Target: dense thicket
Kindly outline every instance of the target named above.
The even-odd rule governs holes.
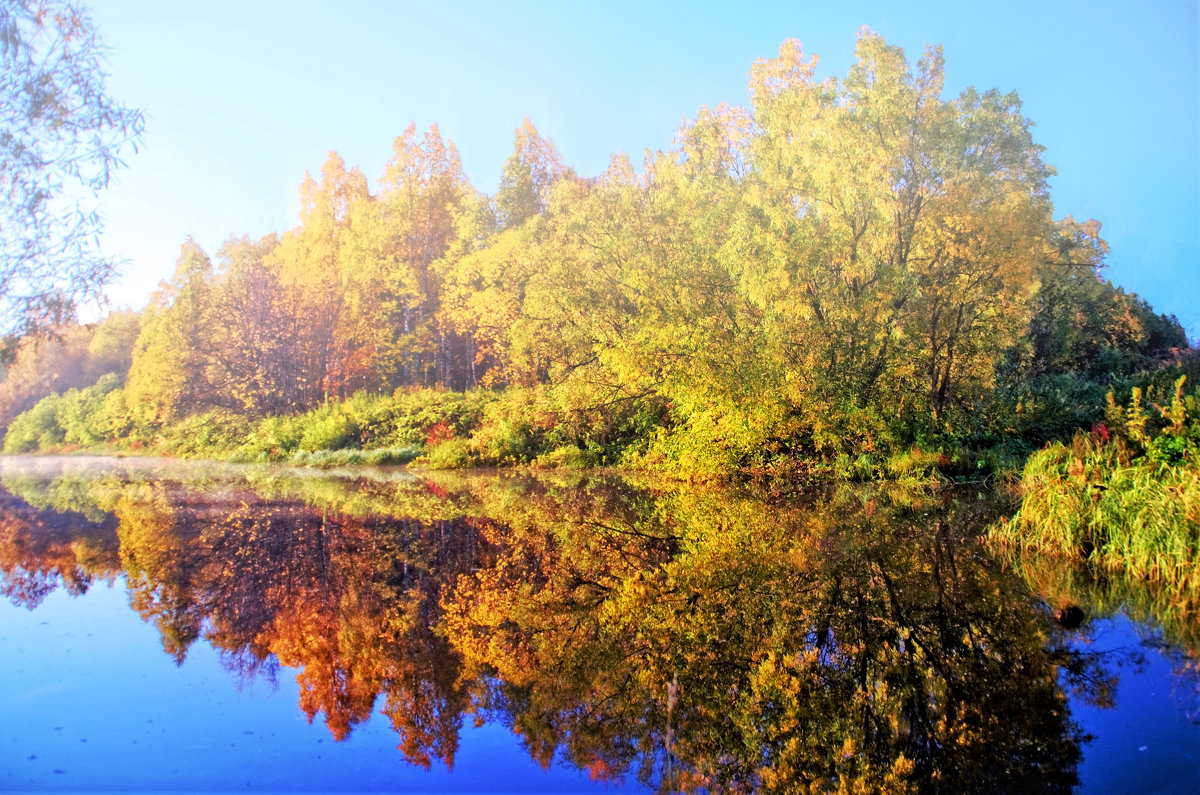
[[[487,197],[467,183],[456,148],[434,128],[405,130],[373,193],[365,176],[332,152],[318,177],[304,180],[300,225],[278,237],[230,240],[213,260],[190,240],[174,273],[145,309],[126,385],[106,401],[127,411],[123,433],[150,439],[206,411],[253,418],[310,411],[364,391],[382,396],[410,389],[490,390],[503,396],[479,401],[477,424],[462,426],[434,416],[419,443],[447,445],[460,460],[530,460],[555,450],[582,451],[595,463],[638,458],[695,471],[718,471],[816,455],[869,469],[874,455],[966,442],[1025,451],[1102,418],[1104,391],[1188,347],[1180,325],[1098,278],[1106,250],[1095,221],[1054,220],[1046,166],[1015,94],[969,90],[944,100],[942,53],[931,47],[915,65],[875,34],[863,32],[847,78],[821,81],[795,41],[751,69],[750,108],[706,108],[680,129],[672,150],[647,154],[640,169],[620,155],[599,178],[578,178],[528,120],[518,131],[497,194]]]
[[[103,374],[116,373],[123,379],[131,364],[133,346],[139,334],[140,322],[138,315],[128,310],[111,314],[101,322],[93,324],[74,324],[62,327],[51,337],[32,336],[14,340],[0,384],[0,427],[7,427],[12,420],[48,395],[94,384]]]

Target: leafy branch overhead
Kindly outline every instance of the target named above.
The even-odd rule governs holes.
[[[0,10],[0,193],[0,331],[41,332],[72,316],[79,302],[100,298],[104,286],[114,275],[117,262],[102,255],[97,242],[103,224],[92,199],[109,185],[113,172],[124,165],[121,157],[126,147],[135,147],[145,126],[142,112],[121,105],[105,92],[104,48],[89,16],[78,4],[50,0],[2,0]]]

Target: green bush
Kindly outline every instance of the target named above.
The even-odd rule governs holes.
[[[534,465],[539,467],[561,469],[586,469],[600,466],[602,453],[597,449],[582,449],[575,445],[563,445],[539,456],[534,460]]]
[[[4,453],[22,453],[48,449],[65,443],[65,431],[59,421],[59,409],[62,399],[59,395],[53,394],[44,398],[27,411],[19,415],[10,423],[5,438]]]
[[[114,443],[118,443],[147,436],[148,429],[142,424],[138,422],[136,417],[127,407],[124,389],[118,388],[106,394],[93,417],[91,427],[98,437]]]
[[[349,449],[309,451],[303,450],[296,451],[289,460],[293,465],[323,468],[346,466],[377,466],[406,464],[418,457],[420,452],[418,448],[411,446],[399,448],[378,448],[370,450]]]
[[[28,411],[12,420],[5,438],[4,452],[29,452],[67,445],[93,446],[113,441],[124,428],[126,412],[117,374],[105,374],[94,385],[81,389],[70,389],[61,395],[53,394],[45,398]]]
[[[230,455],[233,460],[262,462],[285,460],[298,449],[303,432],[300,414],[268,417],[260,421],[251,431],[245,440]]]
[[[418,462],[431,469],[457,469],[470,468],[478,462],[473,452],[471,443],[465,439],[454,438],[443,441],[428,449],[425,454]]]
[[[300,419],[301,431],[298,449],[311,452],[322,450],[336,450],[352,446],[357,442],[359,427],[356,420],[345,408],[343,404],[325,404],[302,415]]]
[[[186,458],[212,458],[223,457],[236,448],[245,434],[246,422],[244,417],[228,410],[215,409],[204,413],[190,416],[173,423],[161,431],[158,441],[163,449],[175,455]]]
[[[115,373],[103,376],[93,385],[82,390],[72,389],[64,393],[58,407],[59,420],[64,432],[65,443],[71,445],[92,446],[112,441],[113,437],[108,433],[103,420],[108,419],[103,413],[107,405],[106,397],[119,387],[120,379]]]
[[[1074,374],[1041,375],[1021,388],[1000,395],[989,413],[993,439],[1006,439],[1019,438],[1035,449],[1051,441],[1068,441],[1077,430],[1089,428],[1103,418],[1106,386]]]

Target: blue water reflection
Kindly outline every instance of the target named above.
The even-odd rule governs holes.
[[[645,791],[794,791],[797,787],[971,791],[1200,791],[1200,714],[1194,616],[1161,610],[1165,598],[1042,563],[998,561],[976,539],[1003,506],[986,494],[852,489],[786,494],[628,483],[611,477],[419,476],[389,470],[326,475],[275,468],[112,462],[0,460],[0,697],[0,790]]]
[[[337,743],[318,719],[311,725],[297,708],[298,690],[293,669],[280,669],[273,682],[260,677],[243,682],[229,672],[209,645],[197,644],[180,667],[163,652],[157,630],[130,610],[123,581],[112,586],[98,585],[78,598],[57,590],[32,611],[0,601],[0,713],[6,717],[0,737],[0,790],[85,790],[350,791],[377,790],[485,792],[571,792],[601,789],[582,772],[557,765],[543,771],[504,725],[464,726],[452,771],[436,762],[428,772],[405,764],[396,748],[397,737],[385,719],[377,716]],[[623,790],[643,791],[635,782],[625,781]]]

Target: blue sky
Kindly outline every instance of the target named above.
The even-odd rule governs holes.
[[[141,308],[159,279],[170,277],[181,243],[190,235],[212,253],[230,235],[256,237],[296,225],[299,182],[334,149],[373,180],[381,174],[394,138],[412,121],[422,128],[434,123],[458,146],[468,177],[479,190],[494,192],[516,128],[527,115],[581,175],[601,173],[612,155],[669,147],[677,126],[704,105],[746,104],[748,71],[756,59],[774,57],[784,39],[795,38],[820,57],[819,74],[844,76],[851,62],[857,29],[866,24],[916,61],[927,42],[945,46],[947,98],[967,87],[1018,91],[1046,159],[1059,173],[1051,182],[1056,215],[1099,219],[1111,248],[1107,277],[1181,319],[1191,338],[1200,337],[1200,80],[1198,0],[991,3],[971,11],[962,3],[658,2],[322,2],[95,0],[89,5],[109,50],[110,92],[149,114],[144,146],[103,198],[106,251],[130,260],[125,277],[110,290],[114,305]]]

